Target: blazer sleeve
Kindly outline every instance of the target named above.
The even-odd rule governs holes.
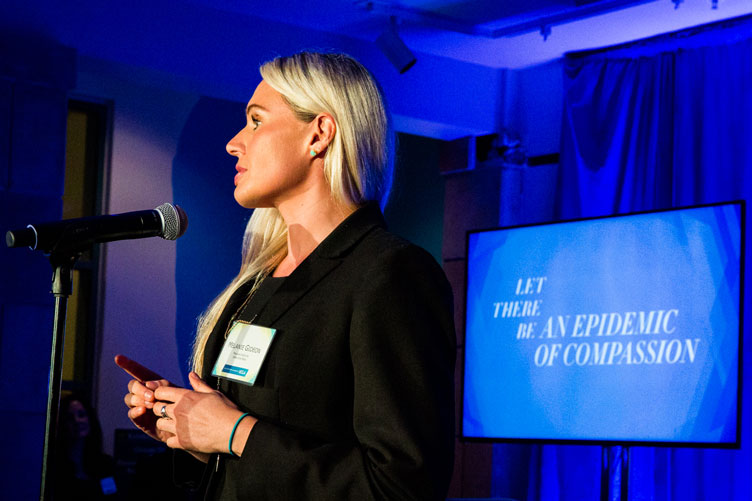
[[[391,500],[444,499],[452,473],[454,449],[454,369],[456,342],[453,322],[451,290],[442,270],[426,251],[410,244],[380,254],[360,277],[352,277],[356,282],[349,336],[354,388],[353,415],[354,440],[346,443],[320,443],[295,431],[261,419],[254,427],[239,461],[244,462],[244,487],[250,495],[273,499],[387,499]]]

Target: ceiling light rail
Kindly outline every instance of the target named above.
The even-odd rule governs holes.
[[[410,7],[389,0],[354,0],[354,4],[375,14],[391,17],[440,30],[450,31],[494,39],[519,35],[539,31],[545,42],[551,34],[552,27],[640,5],[664,0],[585,0],[580,0],[577,5],[552,14],[533,15],[526,19],[516,22],[503,19],[499,19],[480,24],[474,24],[443,14],[429,10]],[[719,0],[709,0],[713,9],[717,9]],[[677,9],[684,0],[671,0]]]

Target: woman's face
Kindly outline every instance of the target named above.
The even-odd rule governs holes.
[[[67,428],[68,436],[73,439],[82,439],[88,437],[90,430],[90,425],[88,415],[86,410],[82,403],[77,400],[72,400],[66,410],[65,421],[65,425]]]
[[[227,145],[227,152],[238,159],[236,169],[234,197],[240,205],[247,208],[268,207],[275,207],[310,188],[313,181],[311,174],[310,146],[313,139],[311,126],[297,118],[279,93],[262,81],[256,89],[248,104],[246,111],[247,119],[246,125]]]

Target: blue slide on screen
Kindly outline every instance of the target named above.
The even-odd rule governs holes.
[[[741,202],[668,211],[476,232],[468,234],[465,363],[463,403],[463,436],[472,438],[718,444],[734,444],[737,440],[740,315],[740,286],[743,206]]]

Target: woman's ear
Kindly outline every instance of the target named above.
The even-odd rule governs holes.
[[[332,116],[327,113],[319,113],[311,123],[313,127],[313,134],[311,139],[310,150],[311,157],[317,156],[326,150],[336,134],[336,124]]]

